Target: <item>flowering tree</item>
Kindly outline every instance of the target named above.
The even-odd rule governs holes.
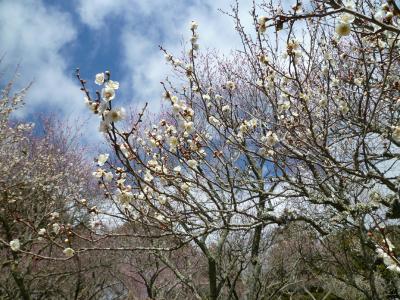
[[[343,275],[332,267],[330,275],[345,283],[347,279],[366,299],[379,299],[399,295],[398,275],[400,267],[395,248],[384,228],[390,224],[396,224],[400,215],[399,192],[400,100],[398,22],[399,8],[394,0],[386,3],[327,1],[313,0],[304,9],[298,0],[290,10],[274,2],[255,5],[252,13],[254,28],[247,32],[241,23],[236,4],[231,14],[244,47],[225,57],[199,51],[197,22],[191,22],[190,52],[178,58],[161,48],[183,87],[169,81],[162,83],[165,101],[170,105],[163,111],[157,123],[144,121],[145,108],[133,121],[121,122],[126,116],[125,110],[114,106],[119,85],[108,72],[97,74],[95,82],[103,88],[95,98],[91,97],[85,82],[77,72],[88,107],[100,117],[100,129],[109,141],[113,155],[100,154],[97,161],[99,168],[93,173],[100,181],[100,187],[114,208],[100,213],[142,228],[130,238],[145,237],[149,242],[145,245],[131,244],[117,249],[150,251],[189,289],[194,299],[261,299],[270,295],[269,282],[263,280],[268,270],[265,259],[271,245],[273,228],[299,223],[313,235],[313,243],[343,237],[344,232],[351,233],[350,243],[354,248],[353,257],[362,257],[358,264],[359,272],[352,269]],[[195,247],[207,264],[207,289],[188,272],[169,260],[166,254],[185,245]],[[275,295],[291,289],[294,282],[288,282],[276,291]],[[76,251],[89,251],[85,248]]]
[[[95,194],[91,180],[86,175],[89,169],[84,157],[79,156],[77,141],[65,124],[58,124],[53,120],[48,120],[42,124],[43,132],[33,133],[33,123],[19,123],[12,120],[11,114],[21,106],[28,88],[13,94],[13,81],[1,89],[0,108],[0,256],[1,273],[0,278],[0,293],[3,299],[88,299],[103,290],[111,289],[110,285],[117,282],[110,274],[112,270],[109,258],[104,257],[102,263],[90,257],[73,257],[72,243],[76,240],[74,235],[84,231],[83,225],[87,223],[86,208],[80,204],[82,197],[93,198]],[[93,271],[103,269],[95,279],[91,276]]]

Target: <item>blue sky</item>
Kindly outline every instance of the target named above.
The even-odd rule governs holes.
[[[28,94],[25,107],[17,116],[21,118],[30,118],[39,113],[58,112],[62,118],[87,120],[89,129],[86,138],[98,138],[97,127],[98,120],[89,114],[83,104],[83,97],[74,76],[75,67],[80,67],[82,75],[92,82],[95,74],[107,70],[111,70],[114,80],[120,81],[121,85],[117,100],[126,105],[140,105],[148,100],[152,111],[159,109],[162,90],[159,82],[168,75],[169,69],[165,62],[163,54],[158,50],[158,45],[162,45],[170,51],[177,54],[182,50],[182,43],[190,37],[189,24],[192,19],[199,23],[200,43],[202,48],[216,48],[227,54],[230,49],[239,47],[239,39],[235,33],[232,20],[218,11],[218,9],[229,10],[231,0],[1,0],[0,5],[0,53],[5,55],[2,67],[11,72],[18,63],[20,76],[18,84],[23,85],[33,80],[34,84]],[[248,14],[250,1],[242,0],[241,5],[244,23],[250,27],[251,20]]]

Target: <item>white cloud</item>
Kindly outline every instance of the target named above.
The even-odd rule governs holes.
[[[83,97],[76,80],[73,76],[73,70],[67,70],[66,58],[62,56],[61,51],[77,38],[76,28],[69,15],[53,7],[45,6],[42,1],[0,1],[0,52],[5,53],[5,63],[9,66],[20,64],[20,74],[19,85],[26,84],[33,80],[33,84],[26,98],[26,105],[18,116],[22,117],[27,113],[37,112],[39,107],[47,106],[61,113],[67,119],[71,117],[79,117],[86,118],[87,114],[83,102]],[[90,133],[90,137],[95,136]]]
[[[78,3],[77,8],[77,12],[79,13],[82,23],[86,24],[95,29],[99,29],[104,26],[106,26],[106,22],[109,18],[117,16],[124,12],[126,8],[130,11],[130,6],[128,0],[83,0]]]

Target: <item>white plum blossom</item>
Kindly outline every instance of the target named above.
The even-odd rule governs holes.
[[[323,107],[327,107],[328,102],[326,97],[324,96],[319,100],[318,104],[322,107],[325,108]]]
[[[198,162],[195,160],[192,159],[187,161],[188,166],[194,169],[196,169],[198,166]]]
[[[100,178],[106,174],[104,173],[106,173],[103,169],[99,168],[94,172],[93,171],[92,175],[97,178]]]
[[[171,152],[175,152],[178,145],[179,145],[179,141],[177,137],[173,136],[172,135],[169,139],[169,144],[170,150]]]
[[[126,118],[126,113],[124,108],[120,107],[121,108],[117,108],[107,111],[105,111],[104,115],[106,123],[107,122],[118,122]]]
[[[190,28],[191,30],[195,30],[199,27],[198,26],[197,22],[193,21],[191,21]]]
[[[266,143],[266,145],[271,147],[275,145],[275,144],[279,142],[279,139],[275,132],[269,131],[268,131],[266,135],[267,136],[262,137],[261,140],[264,143]]]
[[[258,24],[263,25],[265,24],[268,19],[268,17],[266,16],[260,16],[258,19]]]
[[[46,233],[46,229],[44,228],[40,228],[38,231],[38,235],[41,236],[45,235]]]
[[[109,182],[111,182],[113,178],[113,173],[111,172],[106,172],[104,175],[104,181]]]
[[[269,57],[266,55],[263,54],[259,56],[259,61],[264,64],[268,64],[269,60]]]
[[[376,251],[378,257],[382,258],[382,259],[388,270],[392,271],[393,272],[400,273],[400,269],[399,262],[392,257],[381,248],[377,248]],[[389,251],[391,251],[390,248]]]
[[[339,104],[339,110],[344,114],[346,114],[349,110],[349,108],[346,102],[344,101],[340,101]]]
[[[395,141],[400,143],[400,126],[395,126],[393,129],[392,133],[392,137]]]
[[[111,89],[115,90],[119,88],[119,82],[110,80],[108,80],[105,85],[107,88],[111,88]]]
[[[54,223],[52,226],[53,232],[57,235],[59,234],[61,227],[58,223]]]
[[[184,130],[188,133],[192,133],[194,130],[194,123],[192,122],[187,122],[185,121],[183,125]]]
[[[67,249],[66,247],[63,251],[63,252],[67,257],[71,257],[74,256],[75,252],[75,250],[69,247]]]
[[[181,189],[186,192],[189,191],[190,187],[190,183],[186,182],[185,182],[181,185]]]
[[[167,197],[164,195],[159,195],[158,198],[158,200],[161,205],[165,205],[167,201]]]
[[[108,159],[109,158],[109,154],[107,153],[103,153],[105,154],[100,154],[97,159],[97,163],[99,166],[103,166]]]
[[[344,23],[340,22],[336,25],[335,30],[335,32],[340,36],[346,36],[350,34],[351,30],[350,24],[348,23]]]
[[[116,196],[121,203],[124,204],[129,204],[133,198],[133,195],[131,191],[127,190],[122,190],[118,189],[116,193]]]
[[[347,1],[345,1],[343,2],[344,6],[348,9],[354,10],[355,8],[355,2],[351,0]]]
[[[258,18],[258,28],[259,32],[263,33],[266,31],[266,27],[267,29],[266,23],[268,19],[266,16],[262,16]]]
[[[212,116],[210,116],[208,120],[210,121],[208,122],[216,127],[219,127],[221,123],[220,122],[216,117]]]
[[[363,82],[363,78],[361,77],[357,78],[356,79],[355,77],[354,82],[357,86],[362,86]]]
[[[20,250],[20,246],[21,246],[19,239],[15,239],[11,241],[10,242],[10,247],[12,251],[16,251]]]
[[[149,182],[150,182],[155,178],[151,175],[150,171],[147,171],[144,176],[144,181]]]
[[[355,18],[355,16],[351,14],[347,13],[345,13],[340,16],[340,22],[349,24],[354,22]]]
[[[59,218],[60,216],[58,212],[52,212],[50,215],[51,219],[53,220]]]
[[[354,22],[355,18],[354,15],[347,13],[345,13],[341,15],[337,25],[336,24],[335,31],[338,35],[340,37],[349,35],[351,31],[351,27],[350,24]]]
[[[224,105],[221,109],[224,114],[226,114],[230,112],[231,108],[229,105]]]
[[[174,167],[173,171],[177,173],[180,173],[181,171],[181,166],[177,166],[175,167]]]
[[[96,74],[95,78],[95,82],[97,85],[101,85],[104,84],[105,76],[105,74],[103,73],[100,73]]]
[[[212,100],[211,99],[210,95],[206,94],[202,96],[203,100],[210,101],[208,100]]]
[[[106,86],[106,87],[102,89],[102,99],[107,102],[108,102],[114,99],[115,97],[115,89],[114,89],[110,87]]]
[[[227,81],[226,84],[226,88],[232,91],[236,89],[236,84],[232,81]]]

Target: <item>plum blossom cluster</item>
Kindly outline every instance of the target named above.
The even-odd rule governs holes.
[[[95,79],[96,84],[102,87],[101,92],[97,93],[98,96],[96,100],[89,98],[89,94],[86,94],[84,99],[85,103],[90,110],[101,117],[100,125],[99,128],[100,132],[106,133],[110,129],[111,123],[118,122],[126,118],[126,112],[124,108],[120,107],[112,108],[111,101],[116,97],[116,92],[119,88],[119,82],[110,79],[110,74],[107,70],[106,72],[96,74]]]

